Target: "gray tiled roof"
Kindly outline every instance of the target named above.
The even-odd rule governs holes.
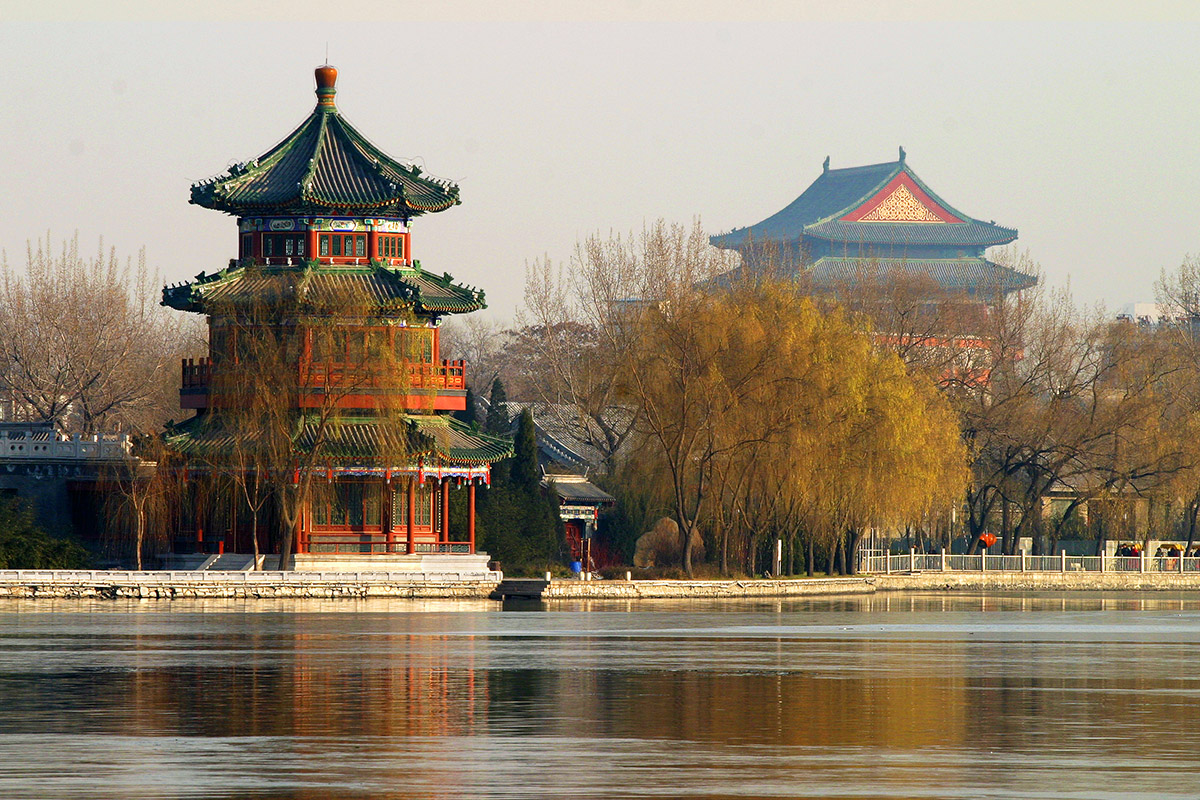
[[[842,169],[832,169],[822,173],[804,192],[785,208],[756,224],[721,235],[712,237],[713,245],[724,248],[735,248],[750,241],[789,240],[798,237],[806,226],[842,211],[871,195],[899,172],[901,165],[895,162]]]
[[[853,246],[866,245],[960,245],[980,247],[1006,244],[1017,238],[1017,231],[993,224],[970,220],[959,223],[903,223],[849,222],[835,219],[809,226],[804,231],[805,235],[833,241],[849,243]]]
[[[615,503],[614,497],[589,481],[573,479],[569,476],[555,476],[551,475],[546,478],[544,482],[553,487],[554,492],[561,498],[567,502],[601,504]]]
[[[588,438],[603,438],[595,422],[585,418],[571,405],[559,404],[508,402],[507,409],[510,419],[515,421],[526,407],[532,412],[539,447],[550,460],[569,468],[582,470],[599,467],[604,462],[604,454],[596,447],[588,442]],[[629,415],[628,411],[618,408],[613,408],[606,412],[606,417],[614,421],[618,415]]]
[[[785,208],[754,225],[711,237],[712,244],[720,248],[735,249],[754,243],[781,242],[795,243],[806,236],[857,245],[890,243],[988,246],[1008,243],[1017,237],[1017,230],[974,219],[954,209],[931,190],[902,160],[893,162],[825,171],[797,198]],[[864,203],[903,171],[936,202],[963,221],[946,223],[847,222],[838,219]]]
[[[1026,289],[1037,284],[1036,277],[981,258],[907,260],[901,259],[827,258],[818,260],[802,274],[817,288],[830,288],[845,284],[852,285],[866,276],[885,276],[897,272],[928,275],[945,289],[955,291],[998,290],[1004,292]]]

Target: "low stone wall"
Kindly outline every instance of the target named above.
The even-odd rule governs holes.
[[[430,579],[408,578],[389,579],[372,578],[354,573],[312,575],[251,573],[247,575],[211,576],[204,573],[161,573],[82,572],[73,574],[61,572],[30,572],[26,574],[0,573],[0,598],[29,599],[43,598],[118,599],[132,598],[153,599],[267,598],[272,599],[307,598],[364,598],[377,597],[427,599],[445,598],[486,599],[499,583],[496,577]]]
[[[594,581],[573,580],[552,582],[542,591],[541,598],[545,600],[572,599],[600,600],[607,599],[699,599],[809,596],[871,593],[876,590],[868,578],[860,577],[789,580],[785,579],[720,581],[681,580]]]
[[[878,591],[1165,591],[1200,591],[1200,574],[1116,572],[970,572],[927,572],[906,574],[874,575],[870,577]]]

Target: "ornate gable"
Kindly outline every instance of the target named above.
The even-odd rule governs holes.
[[[882,189],[861,205],[840,219],[847,222],[920,223],[958,223],[963,221],[935,201],[905,172],[901,172]]]

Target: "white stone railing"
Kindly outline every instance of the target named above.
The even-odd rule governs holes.
[[[504,575],[497,571],[475,572],[396,572],[381,571],[331,572],[286,571],[244,571],[160,570],[138,571],[112,570],[0,570],[0,584],[144,585],[197,584],[269,584],[298,585],[325,584],[403,584],[420,583],[499,582]]]
[[[131,444],[129,434],[109,434],[86,436],[76,434],[66,438],[52,432],[47,436],[47,429],[30,428],[26,429],[0,431],[0,461],[14,460],[29,461],[62,460],[76,461],[123,460],[129,457]]]
[[[1085,556],[1069,555],[1064,551],[1054,555],[993,555],[982,553],[971,555],[941,553],[925,554],[910,550],[907,554],[866,556],[861,561],[860,572],[879,574],[923,572],[1015,572],[1158,573],[1191,574],[1200,573],[1200,557],[1152,556],[1144,553],[1138,556]]]

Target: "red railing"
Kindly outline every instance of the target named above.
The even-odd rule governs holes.
[[[385,370],[381,372],[372,371],[369,364],[365,370],[358,366],[332,362],[313,362],[302,367],[302,385],[314,388],[328,386],[386,388],[399,388],[393,376]],[[465,362],[461,360],[445,360],[440,363],[407,363],[407,385],[402,388],[417,389],[465,389]]]
[[[322,541],[320,542],[310,542],[304,551],[313,554],[398,554],[403,555],[408,553],[406,541],[388,543],[384,542],[344,542]],[[418,554],[444,553],[463,554],[471,554],[471,547],[469,542],[430,543],[426,542],[416,542],[413,553]]]
[[[300,551],[308,553],[343,554],[410,554],[404,530],[394,531],[390,543],[384,533],[337,532],[325,530],[305,533],[299,540]],[[412,553],[420,554],[439,553],[471,553],[472,549],[470,541],[433,540],[427,529],[415,535]]]
[[[414,388],[428,388],[465,389],[465,360],[443,360],[440,365],[435,363],[412,363],[408,365],[409,385]]]

